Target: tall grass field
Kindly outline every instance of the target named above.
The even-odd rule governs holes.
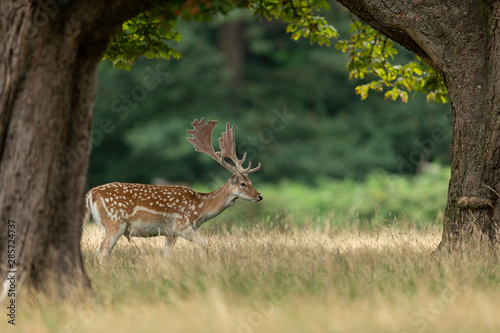
[[[201,252],[198,246],[183,240],[179,241],[172,256],[166,259],[162,255],[163,238],[119,240],[108,263],[100,267],[95,252],[101,238],[101,230],[92,224],[85,228],[82,241],[83,257],[96,294],[86,302],[58,301],[37,297],[19,300],[17,325],[8,329],[15,332],[287,332],[500,332],[500,272],[495,257],[441,255],[432,253],[439,241],[441,230],[437,227],[378,227],[363,231],[351,229],[319,228],[270,228],[264,225],[257,225],[251,229],[207,227],[203,233],[210,245],[208,253]]]
[[[17,300],[16,326],[7,325],[7,316],[0,325],[0,332],[104,332],[201,332],[205,333],[298,332],[454,332],[500,332],[500,273],[497,256],[491,254],[451,255],[433,253],[440,240],[449,169],[435,168],[414,178],[374,173],[363,183],[317,179],[317,183],[307,186],[289,182],[273,186],[254,184],[265,198],[260,204],[241,201],[220,216],[202,226],[199,232],[209,243],[208,253],[202,252],[197,245],[180,238],[171,257],[163,258],[163,237],[120,239],[108,261],[102,267],[97,261],[96,250],[102,238],[102,232],[94,223],[84,228],[81,245],[86,270],[92,282],[94,293],[84,301],[80,298],[67,300],[53,299],[41,295],[25,296]]]

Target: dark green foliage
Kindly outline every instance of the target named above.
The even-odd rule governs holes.
[[[425,102],[419,95],[408,104],[386,102],[381,94],[371,94],[366,101],[360,101],[354,91],[357,83],[347,81],[346,61],[343,55],[328,47],[312,45],[306,40],[293,41],[285,34],[286,24],[275,21],[259,23],[247,12],[233,12],[231,16],[215,15],[212,23],[192,23],[180,22],[178,27],[183,33],[182,42],[173,47],[183,55],[183,59],[167,61],[139,59],[129,71],[115,70],[109,62],[102,62],[94,124],[94,151],[92,157],[90,186],[112,181],[122,181],[150,183],[154,177],[163,177],[174,183],[203,183],[214,189],[228,178],[226,171],[204,155],[196,152],[185,138],[194,118],[219,119],[214,136],[219,135],[227,121],[235,125],[239,153],[248,152],[248,160],[263,163],[262,170],[251,176],[254,181],[278,182],[285,179],[312,184],[323,177],[362,179],[376,167],[394,173],[412,174],[418,171],[423,162],[436,161],[447,163],[450,126],[447,107]],[[242,21],[243,27],[244,58],[241,67],[243,82],[234,84],[233,74],[226,64],[226,56],[218,48],[220,41],[219,31],[226,25]],[[338,7],[330,11],[342,34],[348,30],[350,20]]]
[[[177,19],[181,18],[185,21],[212,21],[213,16],[218,15],[223,16],[238,8],[246,8],[253,11],[254,15],[268,20],[277,19],[288,23],[286,31],[292,34],[292,39],[297,40],[302,37],[309,39],[311,44],[330,45],[330,39],[338,36],[336,29],[329,25],[324,17],[317,15],[320,10],[329,8],[328,2],[324,0],[251,0],[247,1],[239,0],[217,0],[213,1],[199,0],[175,0],[164,3],[159,2],[153,9],[143,11],[136,17],[130,19],[122,24],[122,28],[112,39],[104,56],[112,61],[115,67],[130,69],[132,64],[142,55],[149,59],[154,58],[170,60],[171,55],[178,60],[181,55],[171,44],[180,40],[181,34],[177,26]]]
[[[156,15],[148,12],[143,12],[139,16],[129,20],[122,25],[122,30],[117,33],[109,45],[104,57],[112,60],[115,67],[130,69],[132,64],[142,55],[149,59],[157,57],[169,60],[172,55],[175,59],[179,59],[181,55],[169,45],[173,41],[179,42],[181,36],[177,28],[176,16],[172,13],[165,11],[161,12],[158,10]]]

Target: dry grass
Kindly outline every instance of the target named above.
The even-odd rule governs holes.
[[[167,259],[162,257],[163,238],[119,240],[110,260],[104,267],[98,266],[95,251],[101,237],[99,229],[89,225],[85,230],[82,242],[84,259],[97,296],[86,304],[58,304],[45,300],[33,300],[21,306],[16,331],[27,332],[110,332],[225,332],[500,332],[500,273],[495,258],[445,257],[431,254],[440,240],[440,230],[433,228],[419,231],[388,229],[366,232],[326,230],[267,230],[263,229],[220,231],[207,237],[210,244],[208,256],[203,255],[197,246],[183,240],[179,241],[172,256]]]

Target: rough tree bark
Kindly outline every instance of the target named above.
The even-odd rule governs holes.
[[[43,290],[50,286],[78,285],[90,287],[90,282],[84,271],[80,250],[81,224],[84,194],[86,189],[90,148],[90,133],[98,63],[111,37],[125,19],[139,13],[142,5],[140,1],[130,4],[126,9],[113,7],[112,2],[98,0],[88,1],[43,1],[13,0],[0,2],[0,259],[0,271],[3,282],[7,269],[7,223],[9,219],[15,221],[15,243],[18,285]]]
[[[450,146],[452,165],[442,239],[438,249],[453,251],[460,247],[480,249],[498,245],[499,237],[498,229],[500,221],[500,84],[497,80],[500,76],[500,7],[498,2],[473,0],[463,1],[426,0],[416,1],[382,0],[337,0],[364,21],[406,48],[420,56],[441,74],[448,89],[451,104],[452,124],[452,142]]]

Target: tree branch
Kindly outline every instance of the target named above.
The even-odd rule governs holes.
[[[443,73],[449,66],[446,55],[450,53],[449,46],[454,44],[450,37],[463,34],[469,42],[475,42],[470,36],[474,33],[476,42],[480,35],[480,28],[476,23],[481,22],[487,22],[484,16],[486,4],[481,1],[473,0],[449,3],[445,1],[433,0],[410,1],[390,0],[336,0],[350,11],[375,29],[409,50],[419,56],[439,72]]]

